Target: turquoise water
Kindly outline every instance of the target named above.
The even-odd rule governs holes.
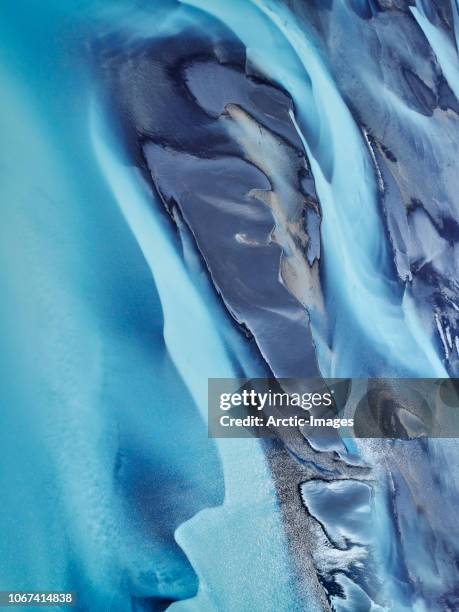
[[[262,547],[260,533],[272,532],[280,567],[285,563],[271,480],[257,442],[245,441],[219,447],[208,440],[204,414],[208,380],[197,375],[201,370],[217,376],[235,375],[226,344],[241,342],[205,281],[193,280],[180,255],[181,247],[167,220],[146,202],[146,193],[133,171],[123,166],[121,149],[107,150],[108,136],[98,144],[95,92],[86,47],[106,12],[106,3],[76,3],[70,4],[9,3],[2,8],[2,63],[1,127],[4,144],[0,164],[2,180],[2,260],[8,264],[2,275],[2,310],[3,400],[1,436],[2,462],[0,481],[4,493],[0,513],[2,532],[1,589],[76,590],[80,610],[162,609],[171,600],[191,597],[198,591],[198,573],[213,575],[215,591],[237,603],[237,573],[249,570],[238,561],[230,581],[215,566],[215,557],[227,566],[236,557],[222,527],[229,508],[253,554]],[[288,587],[276,568],[261,566],[251,572],[270,587],[243,596],[258,607],[266,597],[288,601]],[[117,204],[128,198],[133,211],[127,222]],[[194,570],[175,540],[175,529],[181,525],[177,539],[193,561]],[[254,515],[238,511],[239,504],[254,505]],[[116,174],[116,185],[108,185],[104,171]],[[145,238],[133,235],[140,217]],[[207,507],[205,535],[199,511]],[[249,477],[258,484],[246,488]]]
[[[1,230],[1,303],[2,408],[0,412],[1,490],[0,590],[75,590],[78,610],[162,610],[187,611],[320,610],[333,603],[336,610],[431,610],[445,592],[454,606],[456,539],[451,510],[457,502],[456,442],[419,444],[359,442],[354,449],[371,472],[366,482],[358,484],[339,472],[338,459],[327,455],[330,482],[325,487],[308,465],[301,471],[287,452],[252,439],[210,441],[207,435],[207,378],[268,375],[270,371],[253,338],[234,325],[183,220],[174,224],[136,164],[122,136],[115,99],[108,100],[96,63],[98,45],[115,54],[117,40],[127,47],[166,35],[183,36],[183,26],[191,24],[217,39],[219,30],[209,15],[221,21],[242,43],[250,66],[283,88],[293,100],[292,121],[309,160],[322,212],[321,237],[324,253],[320,265],[321,301],[307,309],[320,371],[326,376],[446,376],[448,365],[409,288],[404,294],[395,276],[390,243],[382,217],[371,149],[348,107],[316,36],[284,4],[260,0],[202,0],[109,3],[95,2],[5,2],[1,9],[0,101],[2,221]],[[298,469],[307,482],[294,484],[299,525],[313,516],[324,525],[304,562],[309,569],[315,563],[320,579],[295,565],[302,550],[290,541],[285,509],[279,501],[283,486],[294,481]],[[449,43],[426,17],[422,2],[412,11],[437,54],[454,92],[457,66]],[[274,474],[268,452],[292,459],[285,472]],[[336,2],[334,15],[353,24],[344,3]],[[281,360],[290,347],[280,343],[276,355]],[[425,118],[416,121],[429,136]]]

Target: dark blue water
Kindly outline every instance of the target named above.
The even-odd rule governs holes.
[[[203,0],[139,2],[6,2],[1,7],[0,103],[2,219],[1,330],[2,386],[0,491],[0,589],[77,591],[77,610],[264,610],[423,611],[457,609],[457,442],[358,442],[351,457],[316,453],[303,441],[309,459],[301,469],[285,448],[256,440],[208,440],[206,422],[208,377],[249,376],[448,376],[457,373],[457,170],[459,68],[456,47],[457,8],[455,3],[392,3],[372,1],[277,2],[266,0]]]

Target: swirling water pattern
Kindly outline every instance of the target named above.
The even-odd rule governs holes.
[[[208,440],[206,426],[207,377],[254,376],[443,376],[457,372],[457,121],[459,84],[456,39],[458,11],[455,1],[325,0],[277,2],[265,0],[203,0],[108,3],[91,2],[6,3],[2,9],[2,120],[3,257],[9,264],[3,275],[3,333],[2,488],[2,589],[76,589],[80,610],[344,610],[453,610],[459,607],[457,577],[458,540],[453,511],[458,501],[455,441],[343,443],[339,450],[315,449],[304,441]]]

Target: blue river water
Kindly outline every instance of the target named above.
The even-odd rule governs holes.
[[[0,155],[2,201],[1,348],[3,376],[1,421],[0,590],[75,590],[78,610],[267,611],[456,610],[459,606],[457,567],[459,540],[453,512],[459,500],[456,440],[414,442],[363,440],[348,445],[342,465],[326,454],[328,477],[319,477],[321,458],[314,453],[315,472],[301,472],[288,506],[281,496],[297,466],[289,453],[256,439],[209,439],[207,435],[207,379],[317,373],[329,377],[454,377],[458,366],[457,169],[459,67],[455,36],[459,16],[455,1],[446,14],[432,1],[400,2],[395,15],[377,0],[313,0],[309,3],[260,0],[48,1],[44,3],[6,0],[1,9],[0,121],[3,144]],[[312,202],[307,241],[315,253],[306,263],[300,212],[305,200]],[[186,65],[184,80],[177,85],[171,58]],[[293,534],[287,518],[297,502]],[[405,62],[403,87],[395,67]],[[304,183],[298,186],[295,164],[300,164]],[[208,110],[189,110],[190,99]]]

